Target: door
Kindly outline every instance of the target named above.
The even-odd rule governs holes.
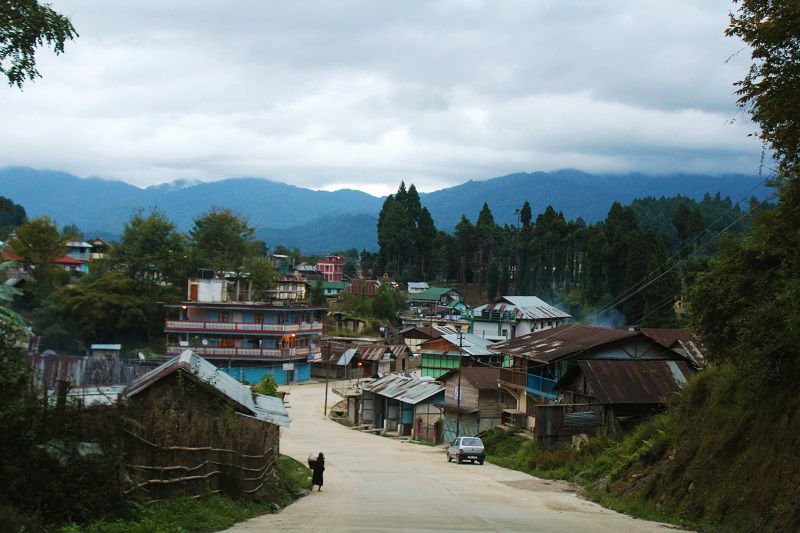
[[[197,301],[198,299],[198,285],[196,284],[191,284],[190,287],[190,297],[189,299],[193,301]]]
[[[361,410],[362,422],[368,424],[372,424],[375,422],[374,403],[374,395],[371,393],[365,392],[362,397],[362,408]]]

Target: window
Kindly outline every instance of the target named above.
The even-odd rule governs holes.
[[[218,317],[218,321],[222,323],[228,322],[229,317],[227,312],[219,312]]]

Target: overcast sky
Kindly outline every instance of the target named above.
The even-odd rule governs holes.
[[[20,91],[0,85],[0,166],[22,165],[121,180],[142,186],[182,179],[213,180],[245,176],[263,177],[311,188],[355,188],[379,195],[393,191],[401,179],[414,182],[421,191],[514,172],[573,168],[591,172],[757,172],[760,144],[747,136],[755,128],[736,107],[733,82],[745,75],[750,55],[740,42],[723,36],[732,2],[715,0],[547,1],[310,1],[296,2],[179,0],[53,0],[53,7],[70,17],[80,35],[60,57],[40,52],[38,65],[43,77]]]

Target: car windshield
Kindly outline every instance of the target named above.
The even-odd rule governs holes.
[[[482,441],[478,438],[463,438],[462,441],[462,445],[467,446],[482,446]]]

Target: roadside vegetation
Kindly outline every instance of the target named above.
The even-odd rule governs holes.
[[[580,485],[584,496],[613,509],[643,518],[714,531],[800,531],[800,463],[795,459],[800,443],[800,394],[790,388],[785,388],[754,403],[752,390],[742,387],[742,374],[733,366],[721,366],[706,371],[693,380],[683,393],[673,400],[668,411],[639,426],[632,432],[617,439],[603,433],[591,438],[578,449],[568,444],[542,448],[536,441],[517,436],[515,430],[496,429],[483,435],[489,462],[548,479],[564,479]]]
[[[136,506],[131,510],[129,518],[102,518],[83,525],[72,524],[58,529],[61,533],[150,533],[173,532],[212,532],[228,528],[239,522],[261,515],[275,512],[288,505],[310,490],[310,470],[300,463],[286,456],[281,456],[277,465],[277,476],[268,480],[264,487],[251,501],[237,500],[222,496],[213,495],[198,499],[179,498],[146,506]]]

